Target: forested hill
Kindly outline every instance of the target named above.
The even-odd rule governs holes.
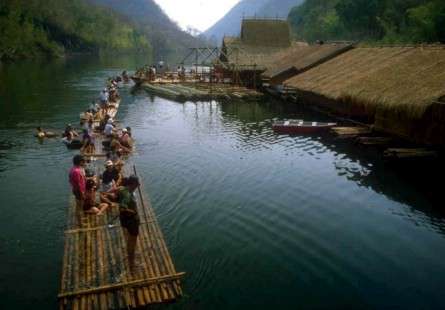
[[[289,15],[289,21],[292,26],[294,34],[297,38],[309,41],[322,40],[348,40],[390,43],[429,43],[440,42],[445,43],[445,0],[306,0],[303,5],[293,8]]]
[[[220,42],[224,35],[234,36],[239,35],[240,31],[241,23],[243,16],[250,17],[254,16],[261,17],[275,17],[286,18],[291,8],[302,3],[305,0],[241,0],[238,4],[233,7],[225,16],[209,29],[204,32],[204,36]]]
[[[94,6],[82,0],[0,0],[0,60],[12,59],[29,58],[41,55],[54,56],[59,56],[69,52],[129,52],[142,51],[151,53],[151,46],[145,35],[119,16],[110,10]]]
[[[123,15],[137,25],[137,28],[147,34],[149,39],[153,46],[156,58],[162,58],[174,54],[183,54],[188,47],[202,46],[206,44],[203,40],[194,37],[183,31],[173,22],[169,18],[157,4],[152,0],[88,0],[93,3],[108,7]]]

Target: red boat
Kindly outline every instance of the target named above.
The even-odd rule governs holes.
[[[323,132],[328,130],[337,125],[336,123],[314,122],[309,122],[301,120],[289,120],[285,121],[277,121],[273,123],[272,127],[275,132],[289,134],[309,134]]]

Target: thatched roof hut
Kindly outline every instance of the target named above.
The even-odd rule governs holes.
[[[270,79],[270,84],[275,85],[280,84],[284,81],[298,74],[308,70],[341,54],[353,48],[353,45],[349,43],[325,43],[327,44],[303,45],[293,46],[293,47],[285,50],[274,55],[271,60],[271,64],[263,74],[263,77]]]
[[[242,43],[254,47],[271,47],[286,48],[291,46],[290,32],[289,23],[285,20],[256,19],[245,19],[242,21],[241,32],[241,36],[240,38]]]
[[[340,110],[353,116],[367,116],[375,119],[375,128],[416,141],[437,144],[445,144],[445,103],[437,103],[445,98],[445,46],[419,46],[417,47],[358,47],[292,78],[286,81],[285,84],[296,88],[302,96],[336,110]]]
[[[254,19],[243,19],[240,37],[224,37],[222,45],[222,51],[221,60],[229,64],[236,64],[239,68],[243,67],[247,69],[253,69],[253,66],[260,71],[264,71],[271,63],[273,55],[284,50],[296,45],[296,42],[291,42],[289,26],[286,20]]]

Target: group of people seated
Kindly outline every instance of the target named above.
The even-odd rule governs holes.
[[[71,125],[68,124],[63,136],[64,137],[63,141],[69,148],[80,148],[82,154],[87,155],[95,154],[95,145],[94,141],[95,131],[103,132],[107,123],[114,123],[110,116],[111,111],[116,108],[116,102],[119,98],[119,94],[117,90],[117,83],[120,81],[116,78],[110,78],[108,82],[108,86],[101,91],[99,97],[99,102],[93,101],[85,112],[81,116],[82,135],[80,139],[73,139],[80,136],[74,131],[73,132]],[[98,127],[94,125],[98,123]]]
[[[103,173],[96,175],[93,171],[86,169],[87,161],[82,155],[76,155],[73,159],[73,166],[69,173],[69,181],[76,200],[76,207],[80,211],[90,214],[101,216],[110,209],[115,208],[119,208],[119,216],[120,222],[126,233],[127,239],[127,250],[130,268],[134,268],[134,256],[140,221],[137,210],[137,205],[134,193],[139,185],[139,180],[137,176],[124,177],[122,172],[123,162],[119,157],[113,161],[111,156],[106,161]]]
[[[132,132],[130,126],[118,130],[116,123],[110,115],[109,110],[113,103],[113,98],[119,95],[116,88],[118,79],[110,79],[107,88],[102,91],[100,97],[100,103],[93,102],[87,112],[84,113],[84,118],[81,124],[83,129],[80,136],[69,123],[66,127],[63,136],[67,144],[77,140],[81,145],[80,154],[73,157],[73,165],[69,173],[69,183],[71,184],[72,192],[76,200],[76,207],[79,212],[94,216],[100,216],[114,208],[118,208],[120,223],[126,234],[128,258],[131,269],[134,265],[134,256],[140,221],[137,210],[137,205],[134,193],[140,184],[137,176],[124,177],[123,170],[124,165],[123,156],[130,153],[133,148]],[[90,156],[97,156],[95,148],[95,140],[100,135],[104,138],[102,143],[106,158],[103,171],[99,174],[87,167]]]

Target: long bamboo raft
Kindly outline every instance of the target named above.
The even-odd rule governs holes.
[[[254,100],[260,100],[264,95],[258,91],[244,87],[222,84],[198,83],[158,83],[144,82],[138,86],[150,93],[180,102],[190,101],[213,100],[228,100],[233,99]]]
[[[110,208],[101,216],[86,213],[77,209],[74,197],[71,197],[65,239],[63,265],[60,292],[58,296],[60,309],[88,310],[93,309],[123,309],[144,307],[151,304],[171,302],[183,295],[180,281],[184,274],[176,271],[149,200],[142,187],[136,191],[138,212],[140,219],[140,232],[138,238],[136,250],[136,270],[130,272],[126,251],[125,237],[118,218],[119,212],[117,207]],[[96,139],[96,150],[100,150],[98,156],[91,157],[90,169],[94,169],[96,175],[102,172],[103,160],[96,160],[103,157],[102,143],[104,139],[100,134]],[[136,168],[129,165],[130,161],[126,160],[124,175],[136,174]],[[109,111],[115,116],[119,103],[114,111]]]

